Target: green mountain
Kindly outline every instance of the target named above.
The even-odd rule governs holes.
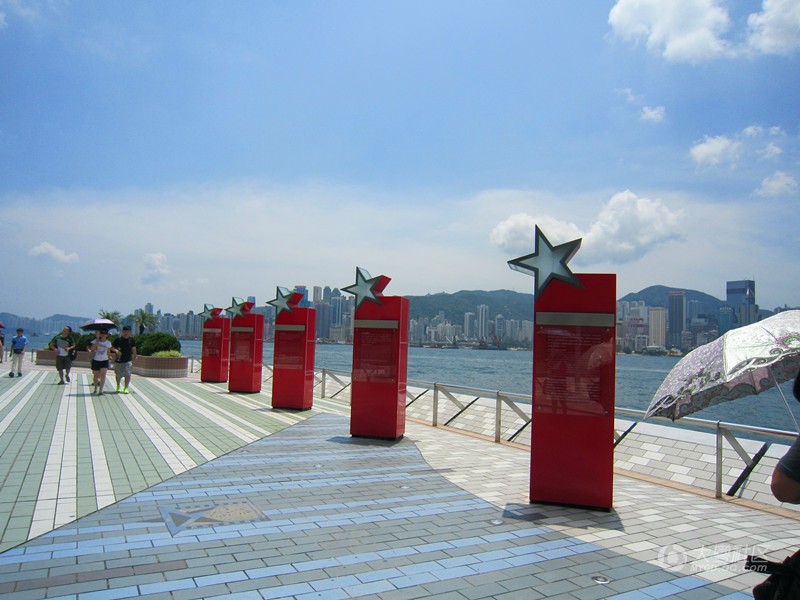
[[[705,314],[715,316],[718,312],[719,308],[725,304],[725,302],[705,293],[694,290],[688,290],[684,288],[676,288],[657,285],[648,287],[636,293],[630,293],[618,299],[621,301],[644,301],[647,306],[652,307],[668,307],[668,296],[670,292],[685,292],[687,302],[695,300],[700,302],[700,314]]]

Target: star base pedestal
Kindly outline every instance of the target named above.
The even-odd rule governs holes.
[[[404,436],[407,375],[409,300],[402,297],[390,296],[381,298],[381,305],[370,302],[363,303],[355,313],[354,332],[350,432],[352,436],[385,439],[398,439]]]
[[[262,384],[263,336],[264,314],[247,314],[242,316],[234,318],[231,323],[231,341],[228,388],[229,392],[252,393],[260,392]]]
[[[230,333],[231,323],[229,319],[221,318],[214,318],[206,321],[203,328],[201,373],[200,378],[202,382],[210,382],[217,383],[227,381],[229,369],[230,339]]]
[[[615,377],[616,276],[612,274],[576,274],[584,287],[580,288],[557,280],[550,283],[536,298],[533,364],[533,388],[530,493],[530,501],[610,510],[613,502],[613,456]]]
[[[276,319],[275,331],[272,394],[272,408],[305,410],[311,409],[313,405],[314,369],[316,329],[316,310],[311,308],[293,308],[294,313],[282,312]]]

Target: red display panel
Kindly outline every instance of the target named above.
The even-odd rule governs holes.
[[[283,311],[276,318],[273,369],[272,392],[272,407],[305,410],[313,407],[314,371],[316,326],[316,311],[312,308],[300,308],[291,304],[293,312]],[[298,300],[302,298],[302,294],[297,294]]]
[[[229,319],[217,317],[208,320],[204,323],[202,342],[201,382],[223,382],[227,381],[229,369],[230,339],[230,331],[231,323]],[[222,309],[214,309],[218,312]]]
[[[398,439],[404,436],[407,376],[409,300],[402,297],[381,297],[382,304],[364,302],[355,313],[351,405],[351,435],[359,437]]]
[[[262,381],[263,335],[264,315],[247,313],[233,319],[231,323],[231,338],[228,388],[230,392],[241,392],[252,393],[261,391]]]
[[[543,502],[610,509],[613,503],[613,437],[614,433],[616,276],[612,274],[577,274],[584,288],[553,280],[542,292],[535,302],[535,326],[533,360],[533,389],[530,498],[532,502]]]

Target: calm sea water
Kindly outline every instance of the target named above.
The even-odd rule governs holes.
[[[532,353],[523,351],[490,351],[439,349],[409,347],[408,374],[410,380],[442,383],[531,395],[532,382]],[[661,356],[616,355],[616,407],[645,410],[662,381],[680,358]],[[757,396],[746,397],[706,409],[692,415],[698,418],[736,423],[791,431],[795,429],[786,405],[777,390],[773,389]],[[352,345],[317,345],[315,362],[317,367],[349,372],[352,366]],[[786,382],[781,386],[796,419],[800,422],[800,404],[792,397],[791,382]],[[182,340],[183,355],[201,356],[201,342],[197,340]],[[273,345],[267,342],[264,346],[264,362],[271,365],[273,358]],[[43,338],[31,338],[31,348],[41,348],[50,340]]]

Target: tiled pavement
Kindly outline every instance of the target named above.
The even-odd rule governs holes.
[[[613,512],[527,504],[527,451],[409,422],[402,442],[351,439],[343,402],[315,399],[315,410],[298,413],[270,410],[267,394],[232,396],[224,388],[187,380],[135,380],[133,395],[86,396],[80,373],[74,387],[56,386],[52,369],[0,381],[0,507],[10,513],[2,539],[24,529],[22,505],[43,531],[50,518],[58,528],[0,554],[0,592],[3,598],[190,598],[219,596],[249,598],[418,598],[742,598],[764,576],[741,572],[742,555],[757,548],[778,559],[796,549],[800,528],[797,520],[739,503],[726,502],[639,479],[616,476]],[[73,505],[76,514],[91,513],[71,522]]]

